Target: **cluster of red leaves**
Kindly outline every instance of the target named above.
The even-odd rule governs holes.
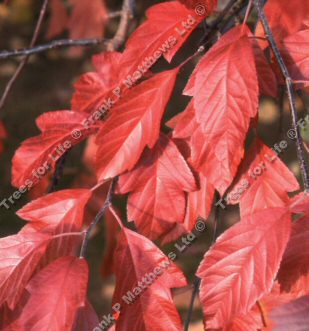
[[[155,74],[148,70],[162,55],[169,63],[193,30],[210,12],[201,17],[194,7],[200,3],[213,11],[216,1],[184,1],[188,8],[176,1],[153,5],[146,14],[148,18],[130,37],[123,52],[104,53],[94,57],[93,61],[96,71],[85,74],[76,82],[71,111],[57,111],[44,114],[37,121],[41,134],[25,141],[16,152],[13,162],[13,185],[18,187],[34,177],[33,171],[45,163],[53,172],[56,164],[55,151],[68,140],[74,145],[95,134],[86,158],[95,168],[99,184],[92,189],[71,189],[49,194],[29,203],[17,213],[29,223],[17,234],[0,240],[0,325],[3,331],[23,330],[32,331],[90,331],[100,323],[86,297],[88,270],[86,261],[76,256],[82,237],[77,235],[91,222],[91,208],[99,198],[97,188],[119,175],[116,194],[128,194],[127,220],[135,222],[138,233],[121,227],[115,252],[116,242],[111,238],[105,259],[114,265],[103,273],[115,272],[117,280],[113,304],[121,303],[123,295],[134,288],[138,291],[138,281],[163,263],[167,266],[159,278],[130,305],[123,306],[114,329],[118,331],[182,330],[181,322],[173,301],[171,288],[186,286],[184,275],[151,240],[160,239],[162,243],[170,242],[193,229],[198,217],[208,219],[216,189],[222,197],[229,192],[227,202],[240,205],[241,220],[221,235],[206,254],[197,271],[197,276],[202,279],[200,295],[205,319],[205,329],[227,331],[298,330],[297,325],[307,319],[301,307],[308,307],[309,281],[309,197],[303,193],[290,200],[288,193],[300,189],[296,179],[274,151],[265,145],[257,135],[245,155],[244,146],[248,132],[258,124],[258,100],[260,95],[275,96],[281,77],[276,78],[277,69],[266,45],[258,43],[247,26],[237,26],[228,32],[202,57],[187,84],[184,94],[192,97],[186,109],[166,124],[173,130],[167,135],[160,132],[162,118],[174,88],[180,67]],[[282,25],[280,20],[273,18],[279,11],[285,22],[293,22],[295,12],[301,17],[309,8],[300,0],[293,2],[293,10],[289,10],[289,0],[270,0],[265,9],[283,54],[295,79],[308,82],[308,52],[302,50],[308,48],[308,21],[298,17],[296,23]],[[113,216],[108,215],[108,235],[116,233]],[[100,109],[108,104],[109,116],[102,122]],[[246,181],[246,189],[239,195],[239,187]],[[293,221],[292,214],[302,215],[297,221]],[[255,168],[263,169],[253,177]],[[96,160],[89,160],[94,151]]]

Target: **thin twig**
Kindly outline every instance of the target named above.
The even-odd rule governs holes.
[[[23,56],[29,56],[41,53],[50,50],[60,48],[72,47],[77,46],[92,46],[106,43],[110,43],[112,39],[100,38],[87,38],[85,39],[64,39],[54,40],[48,43],[34,47],[25,48],[21,49],[7,51],[7,50],[0,52],[0,59],[5,59],[18,57]],[[115,11],[117,12],[112,12],[108,14],[108,18],[113,18],[118,17],[122,15],[122,11]]]
[[[50,50],[58,48],[63,48],[77,46],[90,46],[102,44],[110,42],[110,39],[98,38],[91,38],[87,39],[61,39],[52,41],[52,42],[41,45],[34,47],[25,48],[11,51],[0,51],[0,59],[5,59],[23,56],[29,56],[41,53]]]
[[[6,86],[5,90],[1,98],[0,103],[0,110],[2,109],[8,96],[11,89],[14,83],[23,69],[27,63],[29,58],[29,56],[25,56],[25,57],[20,63],[17,69],[12,77]],[[42,24],[46,11],[48,3],[48,0],[44,0],[42,5],[41,8],[39,16],[29,47],[33,47],[37,41]]]
[[[262,320],[263,325],[266,329],[267,325],[267,318],[265,317],[265,313],[260,301],[258,300],[256,303],[257,306],[260,312]]]
[[[97,214],[93,221],[89,226],[86,232],[81,248],[80,252],[80,256],[81,258],[85,257],[88,245],[92,232],[99,222],[100,222],[101,218],[110,206],[112,202],[113,192],[114,194],[114,188],[116,181],[117,180],[113,179],[110,184],[106,199],[102,207]]]
[[[82,231],[84,232],[70,232],[58,234],[53,236],[52,239],[56,239],[64,237],[73,236],[84,236],[86,233],[86,231]]]
[[[193,285],[193,290],[191,298],[187,317],[184,329],[184,331],[188,331],[189,330],[189,326],[192,318],[193,310],[196,297],[198,295],[200,286],[201,284],[201,279],[197,277],[196,278]],[[220,213],[220,207],[218,204],[215,208],[214,223],[214,229],[213,231],[212,246],[215,242],[218,234],[218,225]],[[218,201],[219,198],[220,200],[220,196],[218,192],[217,193],[214,201]]]
[[[109,41],[107,45],[107,50],[109,51],[113,51],[119,49],[119,48],[123,43],[125,39],[128,32],[128,26],[130,21],[133,17],[134,9],[134,1],[132,0],[124,0],[122,8],[122,12],[120,22],[117,30],[115,35],[112,40]]]
[[[64,169],[66,160],[67,153],[61,156],[61,158],[56,162],[55,172],[52,178],[52,182],[50,187],[48,193],[51,193],[55,191],[60,180],[63,174]]]
[[[222,10],[216,20],[212,22],[212,24],[207,26],[208,30],[203,36],[198,44],[200,45],[197,51],[178,66],[181,68],[189,62],[206,49],[206,44],[212,44],[212,39],[213,35],[219,33],[223,32],[230,23],[231,19],[236,15],[239,15],[240,12],[244,10],[247,5],[247,0],[238,0],[236,3],[235,0],[231,0],[227,5],[227,7]],[[229,19],[223,22],[225,17],[229,13]],[[227,10],[228,7],[230,11]]]
[[[228,13],[231,17],[237,14],[239,10],[240,10],[247,0],[240,0],[234,1],[236,0],[230,0],[228,3],[220,13],[216,19],[210,24],[209,25],[208,31],[204,34],[199,44],[199,45],[203,45],[208,42],[210,37],[218,30],[220,25]]]
[[[122,15],[122,11],[116,11],[114,12],[110,12],[108,15],[108,17],[109,19],[114,18],[120,17]]]
[[[216,205],[214,219],[214,227],[213,231],[212,246],[215,243],[218,235],[218,226],[220,214],[220,209],[221,209],[220,205]],[[220,194],[217,192],[215,197],[215,201],[218,201],[220,198]]]
[[[247,7],[245,16],[243,22],[243,27],[246,24],[249,18],[251,11],[251,10],[253,6],[253,0],[249,0],[249,3]]]
[[[184,329],[184,331],[188,331],[191,322],[193,311],[195,300],[195,299],[198,294],[201,282],[201,279],[196,277],[196,278],[193,285],[193,290],[190,302],[188,313]]]
[[[259,18],[261,21],[268,41],[273,51],[282,73],[285,79],[288,97],[291,111],[292,115],[292,120],[293,128],[295,131],[297,151],[298,160],[299,162],[304,185],[305,191],[309,192],[309,177],[308,170],[305,159],[305,153],[299,125],[298,124],[298,116],[296,106],[296,96],[293,85],[293,81],[290,75],[287,67],[285,63],[275,40],[271,29],[268,22],[261,4],[260,0],[254,0],[254,4],[257,10]]]
[[[38,37],[46,10],[48,2],[48,0],[44,0],[40,13],[40,14],[29,48],[10,51],[4,51],[0,52],[0,59],[5,59],[15,57],[24,56],[24,57],[13,76],[8,83],[0,101],[0,110],[2,109],[10,91],[14,83],[27,63],[30,56],[36,54],[52,49],[59,48],[77,46],[84,46],[97,45],[102,43],[106,44],[108,50],[117,50],[123,43],[126,37],[129,23],[133,16],[135,1],[133,0],[124,0],[123,6],[121,11],[110,14],[109,17],[121,17],[119,25],[115,35],[112,39],[105,39],[101,38],[97,39],[80,39],[76,40],[66,39],[56,40],[46,44],[34,47]]]

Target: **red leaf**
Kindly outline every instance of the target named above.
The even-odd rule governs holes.
[[[233,321],[225,328],[221,330],[223,331],[253,331],[262,330],[264,325],[262,321],[261,314],[257,306],[255,305],[247,314],[243,315],[241,315],[233,319]]]
[[[259,84],[260,94],[266,96],[271,96],[276,98],[278,94],[278,83],[275,74],[266,58],[262,50],[256,40],[252,39],[253,51],[254,51],[256,67],[257,71]]]
[[[12,184],[16,187],[21,187],[28,186],[27,182],[35,183],[51,169],[55,167],[56,161],[72,147],[93,133],[98,129],[95,127],[87,128],[81,123],[88,118],[86,114],[69,111],[56,111],[46,113],[40,116],[36,122],[42,133],[41,135],[27,139],[16,152],[13,159],[12,180]],[[77,134],[73,138],[72,134]]]
[[[272,322],[269,317],[269,314],[276,308],[290,301],[294,298],[293,295],[285,293],[280,293],[280,287],[276,282],[271,292],[259,300],[247,314],[236,317],[233,321],[224,331],[243,331],[272,330]]]
[[[48,234],[53,234],[55,229],[56,228],[67,219],[72,218],[77,229],[81,228],[83,221],[85,212],[84,211],[85,205],[91,197],[91,191],[86,189],[73,189],[71,190],[64,190],[52,193],[37,199],[29,203],[17,212],[17,215],[26,220],[31,222],[32,226],[38,231],[44,232]],[[71,216],[67,217],[69,213]]]
[[[301,192],[301,193],[297,195],[290,200],[290,209],[292,213],[298,214],[302,214],[308,215],[309,213],[309,194],[305,192]]]
[[[200,297],[202,302],[205,319],[206,327],[215,329],[226,326],[232,319],[238,315],[247,313],[261,296],[269,292],[272,286],[280,264],[281,259],[290,236],[291,218],[286,208],[271,208],[254,214],[244,219],[229,229],[219,237],[215,245],[206,253],[197,273],[202,280]]]
[[[1,120],[0,123],[0,139],[4,139],[7,138],[7,132],[3,122]]]
[[[228,202],[231,204],[236,204],[240,202],[241,215],[244,216],[269,207],[284,207],[289,201],[287,193],[299,189],[299,185],[294,175],[280,159],[277,153],[265,145],[259,140],[255,140],[247,153],[247,157],[244,161],[239,172],[239,177],[231,191],[228,195]]]
[[[7,132],[4,125],[2,121],[0,121],[0,155],[3,152],[4,148],[3,140],[6,138],[7,138]]]
[[[128,68],[129,75],[128,78],[133,76],[133,81],[136,73],[144,73],[163,55],[169,63],[184,43],[191,33],[204,18],[208,13],[205,9],[200,12],[188,9],[177,1],[169,1],[152,6],[146,13],[148,19],[131,35],[126,45],[121,64],[122,67]]]
[[[214,190],[213,186],[209,183],[208,179],[203,174],[199,174],[199,183],[200,187],[198,191],[188,193],[188,200],[185,220],[184,224],[190,232],[191,231],[198,217],[200,217],[206,220],[211,212],[214,195]]]
[[[189,8],[198,10],[201,5],[205,6],[207,10],[208,15],[213,12],[217,5],[218,0],[177,0],[184,4]]]
[[[183,223],[175,223],[174,227],[165,234],[161,239],[162,246],[176,240],[181,236],[188,233],[192,232],[198,220],[206,220],[211,212],[214,195],[214,188],[203,174],[193,173],[199,184],[198,191],[188,192],[187,197],[185,218]],[[178,139],[173,139],[173,141],[181,152],[184,157],[189,161],[190,153],[190,148],[186,140],[176,138]],[[178,120],[177,127],[178,127],[179,122]],[[174,136],[175,131],[173,131]]]
[[[202,59],[196,68],[185,91],[188,95],[193,95],[197,121],[201,124],[192,137],[192,161],[197,170],[202,172],[222,195],[231,183],[235,175],[243,154],[243,145],[250,123],[250,119],[256,116],[258,107],[258,85],[252,44],[248,36],[250,30],[246,29],[244,34],[241,27],[236,27],[224,35],[219,41]]]
[[[173,302],[170,289],[180,287],[186,286],[186,281],[183,274],[173,262],[169,261],[167,257],[149,240],[142,236],[127,229],[123,229],[119,236],[118,245],[115,256],[115,261],[116,287],[113,299],[113,304],[121,304],[121,313],[116,325],[116,331],[123,331],[127,330],[129,325],[131,330],[148,331],[152,330],[161,331],[171,330],[172,331],[179,331],[182,329],[179,315]],[[130,298],[134,301],[130,305]]]
[[[292,78],[296,81],[306,81],[305,86],[309,86],[309,29],[294,33],[283,40],[282,54],[284,57],[290,73]]]
[[[6,301],[11,309],[15,307],[20,298],[25,286],[31,277],[39,261],[45,252],[49,240],[49,236],[38,233],[29,233],[27,234],[18,234],[0,239],[0,306]]]
[[[29,199],[30,200],[34,200],[39,198],[47,194],[52,184],[51,185],[52,174],[50,173],[46,175],[33,187],[29,191],[27,195]]]
[[[199,190],[193,192],[189,192],[187,197],[187,201],[185,218],[183,223],[176,223],[173,229],[166,234],[162,240],[162,245],[166,244],[179,238],[183,234],[191,232],[194,228],[198,220],[201,219],[206,220],[211,212],[214,195],[215,191],[213,187],[204,175],[200,174],[199,177]]]
[[[271,330],[276,331],[305,331],[308,329],[309,321],[309,295],[300,298],[296,300],[290,302],[278,308],[271,313],[271,317],[275,324],[275,327]]]
[[[86,212],[85,208],[91,196],[92,192],[89,190],[63,190],[47,195],[28,204],[16,213],[21,217],[31,222],[31,223],[22,229],[23,233],[35,232],[40,231],[52,235],[74,232],[80,232],[82,229],[83,223],[86,218],[85,214]],[[60,256],[71,255],[75,255],[77,248],[81,242],[82,236],[78,237],[74,236],[64,236],[53,240],[48,247],[44,258],[40,264],[44,266]]]
[[[85,305],[88,279],[88,269],[87,262],[83,259],[79,259],[75,257],[64,257],[57,260],[39,272],[28,284],[27,289],[31,295],[20,316],[19,322],[22,326],[21,331],[71,331],[78,308]]]
[[[79,309],[75,318],[74,327],[73,325],[72,331],[93,331],[99,324],[99,320],[97,315],[91,304],[87,301],[84,307],[79,308]]]
[[[108,19],[107,12],[104,1],[100,0],[93,0],[89,1],[79,0],[70,0],[70,3],[74,6],[73,9],[68,26],[70,33],[70,39],[78,39],[99,37],[103,37],[104,33],[104,29]]]
[[[304,274],[299,276],[297,280],[293,283],[290,294],[292,294],[296,297],[298,297],[309,293],[309,274],[307,273],[305,274],[304,272]]]
[[[134,169],[130,172],[120,177],[119,182],[119,192],[123,194],[131,192],[128,202],[128,220],[134,220],[139,232],[151,239],[156,239],[173,227],[174,223],[183,223],[185,215],[185,207],[186,201],[184,192],[188,192],[196,190],[195,180],[188,166],[176,146],[170,139],[162,134],[158,142],[152,150],[146,150],[141,159]]]
[[[134,167],[146,146],[152,148],[158,140],[162,115],[168,102],[173,89],[176,77],[178,73],[178,68],[174,70],[163,72],[142,83],[136,87],[116,105],[110,117],[102,127],[97,137],[97,142],[99,146],[97,154],[98,179],[102,180],[114,177]]]
[[[25,290],[21,298],[14,309],[15,310],[10,310],[6,304],[0,306],[0,327],[1,331],[15,331],[20,330],[22,329],[19,323],[17,323],[18,318],[20,315],[24,305],[29,297],[29,296]]]
[[[289,0],[272,0],[267,2],[264,8],[268,21],[271,27],[273,33],[278,43],[284,38],[291,34],[293,34],[307,27],[305,21],[308,14],[309,9],[309,5],[307,1],[299,0],[295,0],[292,2]],[[256,33],[255,33],[258,37],[265,38],[265,33],[261,23],[257,25]],[[264,43],[260,42],[263,47],[267,47],[269,43],[265,42]]]
[[[96,136],[97,135],[92,135],[92,136],[88,138],[83,154],[83,163],[86,167],[88,169],[92,172],[94,172],[95,168],[95,158],[97,151],[98,147],[96,143],[95,144]]]
[[[114,257],[115,251],[117,244],[117,235],[119,228],[119,226],[113,215],[109,210],[105,214],[105,240],[106,242],[104,255],[103,262],[101,268],[101,274],[103,278],[106,278],[112,274],[114,269]]]
[[[301,287],[299,284],[303,284],[304,277],[307,279],[307,285],[302,288],[303,293],[309,293],[309,284],[308,280],[309,274],[309,217],[307,216],[300,219],[293,224],[291,237],[284,255],[278,275],[278,279],[282,289],[287,292],[298,292]]]
[[[294,299],[295,299],[295,295],[291,293],[285,293],[280,291],[280,286],[276,281],[275,284],[271,292],[263,297],[259,302],[259,306],[260,312],[263,316],[263,324],[266,324],[267,328],[266,330],[273,330],[273,323],[270,317],[271,314],[273,310],[289,302]]]
[[[196,119],[195,112],[195,110],[193,100],[191,100],[186,109],[181,113],[175,116],[173,119],[166,123],[167,126],[174,129],[173,132],[173,137],[176,138],[187,138],[192,136],[197,128],[198,128],[199,124]]]
[[[120,61],[122,54],[117,52],[105,52],[100,54],[93,56],[92,61],[96,71],[87,73],[81,76],[79,80],[74,84],[75,90],[72,100],[72,109],[76,111],[91,112],[99,109],[103,102],[105,95],[118,86],[126,71],[126,68],[120,68]]]
[[[57,36],[63,32],[66,28],[68,22],[68,18],[67,11],[61,0],[52,0],[51,2],[50,0],[51,13],[51,17],[49,23],[48,29],[46,35],[46,39],[51,39]]]

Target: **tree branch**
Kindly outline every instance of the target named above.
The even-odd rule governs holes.
[[[10,51],[0,51],[0,59],[5,59],[23,56],[29,56],[40,53],[50,50],[58,48],[72,47],[77,46],[91,46],[100,44],[110,42],[110,39],[94,38],[90,38],[86,39],[61,39],[52,41],[52,42],[41,45],[35,46],[37,47],[32,47],[21,49]]]
[[[101,218],[109,207],[111,206],[112,200],[113,195],[116,182],[116,181],[117,180],[113,179],[110,184],[106,199],[102,207],[97,214],[95,218],[86,231],[84,239],[81,247],[80,254],[80,258],[85,257],[88,245],[92,232],[99,222],[100,222]]]
[[[2,109],[8,96],[11,89],[14,83],[23,69],[27,63],[29,58],[29,56],[25,56],[25,57],[20,63],[17,69],[12,77],[6,86],[6,87],[0,101],[0,110]],[[43,4],[42,4],[39,16],[33,35],[30,43],[30,47],[34,46],[38,38],[39,34],[42,24],[46,11],[48,3],[48,0],[43,0]]]
[[[32,47],[14,50],[6,50],[0,52],[0,60],[5,59],[18,57],[23,56],[29,56],[40,53],[50,50],[60,48],[72,47],[77,46],[91,46],[100,44],[105,43],[110,43],[113,39],[97,38],[87,38],[85,39],[64,39],[54,40],[48,43],[34,47]],[[119,10],[121,11],[117,11],[109,13],[108,16],[110,18],[122,17],[123,11]]]
[[[129,23],[133,16],[135,1],[133,0],[124,0],[122,10],[109,14],[109,17],[121,17],[119,25],[115,35],[112,39],[95,38],[74,40],[70,39],[65,39],[55,40],[46,44],[34,47],[37,40],[48,4],[48,0],[44,0],[41,9],[40,14],[29,48],[21,49],[10,51],[4,51],[0,52],[0,59],[5,59],[22,56],[24,57],[13,76],[8,83],[0,101],[0,110],[2,109],[10,91],[14,83],[27,63],[29,58],[31,55],[41,53],[45,51],[57,48],[71,47],[76,46],[84,46],[97,45],[102,43],[106,44],[107,50],[117,50],[123,43],[126,37]]]
[[[123,4],[122,9],[121,19],[117,30],[113,39],[108,42],[107,45],[107,49],[108,51],[112,51],[116,50],[123,44],[127,34],[128,30],[128,26],[130,21],[133,17],[134,9],[135,2],[132,0],[124,0]]]
[[[198,295],[201,282],[201,279],[197,277],[196,278],[193,285],[193,290],[190,302],[189,309],[185,325],[184,330],[184,331],[188,331],[191,322],[193,311],[195,300],[196,296]]]
[[[216,19],[208,26],[208,30],[204,35],[201,40],[199,44],[203,45],[208,42],[212,35],[222,28],[224,28],[226,24],[224,24],[221,28],[220,26],[224,20],[224,19],[228,14],[230,19],[237,15],[244,7],[248,5],[248,0],[230,0],[225,7],[220,13]]]
[[[296,138],[297,154],[299,162],[304,185],[305,191],[309,193],[309,178],[308,169],[305,160],[305,154],[302,137],[301,138],[300,128],[298,124],[298,116],[296,106],[296,96],[293,85],[293,81],[290,75],[287,67],[281,54],[273,35],[267,19],[261,4],[261,0],[254,0],[254,4],[257,10],[259,18],[261,21],[268,41],[273,51],[280,68],[285,80],[289,102],[292,115],[292,124],[296,134]]]

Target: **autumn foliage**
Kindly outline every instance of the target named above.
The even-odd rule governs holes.
[[[165,1],[150,7],[146,13],[147,19],[131,34],[122,51],[106,51],[93,57],[93,71],[83,74],[75,83],[70,109],[44,112],[36,121],[40,134],[23,142],[16,152],[12,162],[12,186],[29,191],[41,183],[47,173],[54,175],[64,154],[86,140],[85,158],[96,174],[96,183],[89,189],[72,188],[46,194],[30,202],[18,211],[17,215],[27,222],[18,234],[0,239],[0,331],[83,331],[104,330],[110,327],[117,331],[181,331],[183,323],[174,303],[172,289],[186,287],[188,283],[183,271],[176,265],[172,255],[165,255],[159,247],[193,231],[198,220],[206,221],[212,212],[222,204],[239,205],[241,219],[217,238],[200,263],[196,275],[200,280],[199,295],[203,311],[205,330],[231,331],[286,330],[307,330],[309,322],[309,197],[306,192],[300,192],[300,185],[294,175],[280,159],[278,152],[264,143],[258,133],[260,96],[278,98],[278,90],[285,82],[260,21],[253,30],[246,22],[239,22],[213,38],[187,52],[188,61],[176,64],[175,58],[179,50],[186,50],[186,42],[194,30],[203,36],[202,21],[214,14],[218,2],[211,0],[193,1]],[[307,1],[269,0],[264,9],[280,51],[297,89],[308,91],[309,67],[309,7]],[[105,256],[103,274],[114,273],[116,280],[110,324],[98,317],[87,298],[89,268],[85,255],[92,222],[104,206],[110,256]],[[52,38],[67,28],[71,38],[101,37],[107,21],[108,11],[103,1],[72,0],[72,10],[69,14],[61,0],[52,0],[48,38]],[[181,72],[192,58],[198,61],[183,90],[189,102],[166,124],[163,118]],[[134,227],[129,228],[120,219],[111,202],[119,196],[127,196],[127,219]],[[159,72],[151,69],[161,57],[169,63],[169,69]],[[0,121],[0,152],[7,132]],[[134,302],[126,304],[122,298],[134,289]],[[157,276],[150,282],[153,272]]]

